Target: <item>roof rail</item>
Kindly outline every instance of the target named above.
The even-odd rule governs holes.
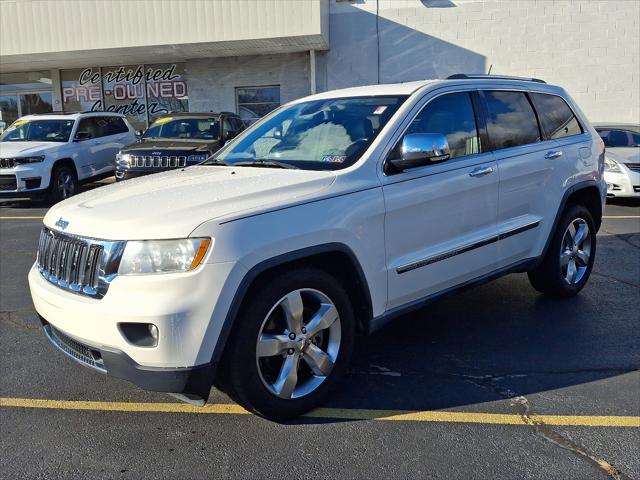
[[[52,115],[64,115],[78,113],[78,112],[57,111],[56,111],[53,111],[49,112],[43,112],[28,114],[27,115],[37,116]]]
[[[485,74],[468,74],[461,73],[448,76],[446,79],[450,80],[455,79],[495,79],[499,80],[501,79],[512,80],[529,81],[546,84],[547,83],[543,80],[535,78],[530,78],[514,76],[497,75]]]

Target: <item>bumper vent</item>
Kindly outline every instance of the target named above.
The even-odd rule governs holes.
[[[17,190],[17,180],[15,175],[0,175],[0,191],[13,191]]]
[[[68,356],[82,364],[90,368],[106,373],[106,369],[103,362],[100,352],[78,342],[53,327],[48,323],[44,328],[47,337],[52,344]]]

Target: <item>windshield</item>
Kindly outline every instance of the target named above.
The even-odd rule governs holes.
[[[219,122],[218,118],[211,117],[195,118],[177,118],[165,117],[158,120],[147,129],[143,136],[143,139],[156,138],[181,139],[210,140],[215,140],[219,139]]]
[[[68,142],[75,121],[71,119],[47,120],[31,120],[27,119],[23,120],[18,119],[0,136],[0,141],[6,142],[15,141],[38,142]]]
[[[628,130],[614,129],[597,129],[598,133],[603,140],[606,147],[636,147],[640,146],[640,133],[634,132]]]
[[[406,98],[405,96],[359,97],[308,101],[286,107],[254,125],[240,139],[218,153],[209,163],[222,162],[229,164],[259,162],[277,162],[308,170],[335,170],[347,167],[355,163]]]

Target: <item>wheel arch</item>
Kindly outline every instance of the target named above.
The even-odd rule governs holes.
[[[563,214],[567,208],[573,205],[584,205],[591,213],[596,226],[596,231],[598,231],[601,225],[603,212],[603,206],[601,193],[595,181],[591,180],[577,183],[565,191],[561,202],[557,212],[543,251],[539,258],[540,260],[544,258],[548,249],[559,222]]]
[[[73,159],[69,157],[66,157],[55,160],[52,166],[51,170],[52,174],[54,170],[58,167],[63,166],[67,166],[71,168],[72,168],[75,173],[76,177],[77,180],[78,178],[78,172],[77,168]]]
[[[243,278],[234,296],[213,353],[212,363],[218,363],[222,359],[227,342],[235,320],[244,301],[261,282],[272,276],[293,268],[312,267],[326,271],[335,277],[347,291],[352,300],[357,324],[357,331],[361,333],[367,333],[372,315],[372,303],[368,284],[363,270],[356,256],[348,246],[342,243],[329,243],[305,248],[283,254],[263,261],[252,267]]]

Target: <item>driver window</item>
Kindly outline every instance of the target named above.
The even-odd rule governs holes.
[[[405,134],[416,133],[439,133],[445,135],[450,146],[451,158],[480,153],[480,139],[476,125],[472,101],[469,93],[464,92],[443,95],[429,102],[410,124]]]

